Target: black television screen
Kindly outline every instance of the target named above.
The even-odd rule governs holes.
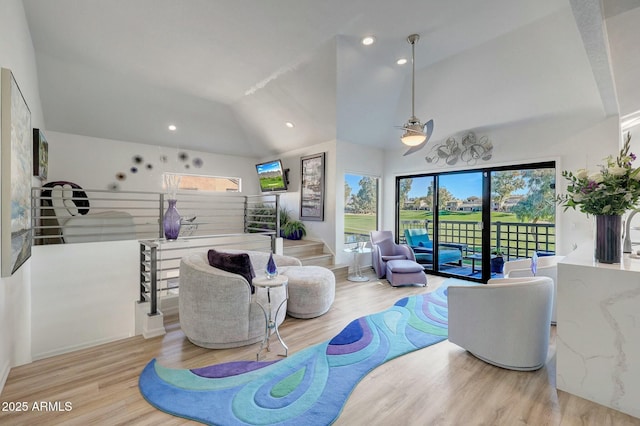
[[[285,191],[287,187],[285,172],[283,168],[281,160],[279,159],[255,165],[258,175],[261,192],[281,191]]]

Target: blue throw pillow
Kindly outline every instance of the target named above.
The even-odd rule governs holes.
[[[421,234],[417,235],[411,235],[411,239],[412,245],[416,246],[431,247],[432,242],[431,241],[428,235],[429,234]]]

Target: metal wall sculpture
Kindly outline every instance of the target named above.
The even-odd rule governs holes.
[[[488,161],[492,156],[493,147],[492,142],[488,140],[487,136],[483,136],[478,139],[474,132],[470,132],[461,138],[460,142],[453,137],[449,137],[445,142],[433,145],[431,149],[425,158],[426,162],[432,164],[437,164],[441,162],[451,166],[461,162],[471,165],[475,165],[479,160]]]

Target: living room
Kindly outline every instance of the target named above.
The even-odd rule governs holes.
[[[312,83],[333,80],[333,89],[306,94],[311,99],[299,109],[313,111],[299,121],[293,131],[302,137],[280,132],[256,137],[262,124],[287,119],[274,118],[268,107],[255,107],[262,95],[257,86],[286,79],[287,72],[276,73],[266,83],[257,81],[253,95],[247,95],[234,116],[221,102],[206,103],[202,98],[182,106],[179,132],[200,121],[210,121],[206,140],[210,150],[180,143],[176,136],[138,120],[134,124],[159,144],[144,143],[125,132],[133,123],[110,123],[121,114],[91,112],[86,103],[69,101],[67,110],[54,102],[57,85],[80,78],[67,68],[65,61],[79,69],[84,67],[97,74],[96,81],[115,71],[99,65],[76,62],[73,58],[51,57],[32,25],[40,20],[32,11],[46,7],[43,2],[10,0],[0,6],[0,67],[11,69],[32,114],[32,127],[43,129],[49,143],[49,179],[79,182],[84,188],[107,189],[120,171],[130,168],[131,158],[136,155],[155,160],[163,155],[173,158],[179,149],[203,160],[198,173],[242,178],[242,193],[258,194],[258,182],[255,174],[255,163],[280,157],[290,170],[291,190],[282,194],[283,203],[294,211],[299,210],[300,156],[326,152],[325,221],[306,221],[308,237],[323,240],[334,252],[338,262],[351,263],[351,256],[343,251],[344,174],[356,172],[380,178],[380,229],[393,229],[395,224],[395,177],[429,170],[463,170],[469,166],[430,166],[425,162],[426,149],[404,156],[406,149],[399,141],[401,131],[393,127],[403,123],[410,111],[410,70],[402,69],[399,83],[383,84],[396,71],[393,64],[382,67],[374,81],[380,84],[380,91],[359,84],[361,68],[350,68],[351,63],[370,54],[353,34],[336,34],[331,40],[315,43],[311,61],[286,65],[308,71],[327,67],[334,70],[330,75],[312,76]],[[587,37],[594,34],[594,27],[582,28],[577,12],[592,13],[601,3],[548,2],[533,9],[530,16],[505,2],[489,2],[487,10],[474,10],[441,35],[466,34],[465,48],[451,54],[431,50],[417,50],[416,61],[430,66],[419,66],[416,83],[417,114],[422,119],[434,118],[436,131],[430,145],[470,130],[490,138],[494,146],[492,159],[478,165],[500,166],[554,160],[559,171],[593,167],[620,148],[620,116],[639,109],[640,96],[629,87],[616,87],[610,70],[608,74],[598,67],[597,46]],[[128,337],[137,334],[132,321],[133,301],[137,299],[137,264],[128,260],[138,257],[136,241],[116,242],[90,246],[84,244],[33,248],[32,257],[12,276],[0,280],[0,370],[4,384],[11,368],[75,349]],[[563,254],[592,239],[592,224],[585,214],[557,209],[557,252]],[[132,92],[122,98],[136,109],[147,106],[139,98],[166,105],[169,99],[179,103],[187,96],[168,86],[164,94],[154,92],[154,86],[135,88],[145,78],[132,74],[124,87]],[[162,169],[131,175],[119,184],[121,191],[160,191]],[[620,5],[625,2],[603,2],[620,8],[606,17],[610,39],[637,18],[638,8]],[[392,44],[408,56],[410,47],[404,38],[413,31],[421,32],[420,47],[425,48],[435,42],[430,41],[428,28],[414,23],[396,40],[379,35],[381,46]],[[84,133],[71,125],[74,121],[100,121],[100,129],[122,126],[120,133]],[[492,26],[491,16],[502,23],[513,19],[513,28],[503,26],[493,34],[473,37],[477,26]],[[616,46],[608,46],[615,72],[621,56],[639,57],[628,42],[621,53]],[[75,87],[78,97],[90,100],[106,96],[90,86]],[[67,315],[73,305],[92,313],[90,317]],[[314,133],[301,133],[316,118],[321,129]],[[414,4],[393,5],[412,15]],[[623,72],[616,73],[615,84],[626,83]],[[229,44],[251,43],[252,40],[225,40]],[[127,90],[111,86],[117,98]],[[383,107],[371,110],[365,106],[375,103]],[[295,138],[304,139],[304,145],[294,145]],[[202,133],[190,135],[190,139],[202,139]],[[267,148],[250,145],[261,140]],[[307,89],[296,84],[286,90]],[[277,138],[288,142],[283,146],[276,145]],[[634,146],[640,146],[640,139],[631,139]],[[82,299],[73,296],[83,289]],[[105,288],[111,289],[105,301]]]

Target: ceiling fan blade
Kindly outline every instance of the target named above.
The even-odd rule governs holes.
[[[426,137],[425,141],[416,146],[412,147],[403,154],[403,156],[406,156],[416,152],[424,147],[426,144],[430,139],[431,135],[432,135],[434,126],[433,119],[430,119],[423,127],[425,135],[426,133]],[[411,129],[406,129],[409,130]]]
[[[428,140],[428,137],[425,141],[416,146],[411,147],[411,148],[404,153],[403,156],[406,156],[418,151],[419,150],[423,148],[426,144]]]
[[[427,137],[426,141],[428,141],[433,133],[434,125],[433,119],[430,119],[424,126],[424,131]]]

